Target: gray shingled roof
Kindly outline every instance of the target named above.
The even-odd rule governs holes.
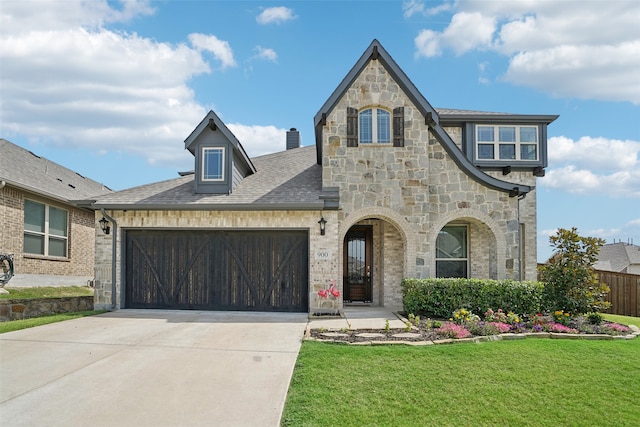
[[[316,164],[315,147],[308,146],[253,158],[252,161],[257,169],[256,173],[243,179],[231,194],[195,194],[194,178],[193,174],[166,181],[136,187],[98,197],[93,205],[95,208],[122,209],[248,209],[256,210],[267,209],[321,209],[325,203],[319,198],[322,194],[322,184],[321,167]]]
[[[67,203],[73,200],[89,198],[112,191],[109,188],[99,183],[27,150],[4,139],[0,139],[0,180],[5,181],[8,185],[53,199]]]
[[[598,261],[594,264],[594,268],[600,270],[619,272],[624,272],[631,264],[640,265],[640,246],[626,243],[619,242],[619,243],[606,244],[601,247],[598,257]]]

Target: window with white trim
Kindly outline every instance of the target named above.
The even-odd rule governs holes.
[[[469,254],[468,251],[468,227],[465,225],[447,225],[440,230],[436,242],[436,277],[453,277],[468,278],[468,273]]]
[[[225,147],[203,147],[202,160],[202,181],[224,181],[225,177]]]
[[[391,113],[385,110],[377,108],[369,108],[359,112],[359,142],[365,144],[389,144],[392,142],[391,137]]]
[[[537,126],[500,125],[476,125],[476,159],[481,160],[505,160],[528,161],[534,161],[538,160],[539,152],[539,138]]]
[[[68,251],[68,212],[63,209],[29,200],[25,200],[24,205],[24,240],[23,249],[24,253],[60,257],[67,257]]]

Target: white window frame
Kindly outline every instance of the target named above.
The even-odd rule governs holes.
[[[226,171],[225,168],[226,158],[225,147],[202,147],[202,171],[201,175],[202,181],[207,182],[221,182],[225,181],[225,175]],[[221,165],[220,178],[207,178],[206,176],[207,170],[206,166],[207,152],[209,151],[219,151],[221,154]]]
[[[23,244],[23,253],[30,255],[36,255],[49,257],[62,258],[68,259],[69,255],[69,210],[30,199],[25,199],[25,203],[23,206],[23,218],[26,213],[26,202],[33,203],[44,206],[45,217],[44,220],[44,231],[42,232],[29,230],[26,229],[26,224],[23,223],[24,235],[42,236],[44,240],[43,253],[26,252]],[[51,234],[50,229],[50,209],[52,208],[57,209],[66,213],[65,236],[61,236],[56,234]],[[64,251],[65,255],[49,255],[49,242],[52,239],[64,242]]]
[[[370,107],[358,111],[358,140],[360,144],[373,145],[391,145],[393,142],[393,131],[392,127],[393,121],[393,114],[391,111],[378,107]],[[380,142],[379,139],[380,134],[378,127],[378,111],[382,111],[388,114],[388,141]],[[363,141],[362,137],[363,125],[362,127],[361,117],[363,113],[368,111],[371,111],[371,141]]]
[[[466,278],[468,278],[470,274],[470,232],[468,224],[460,223],[451,223],[444,226],[440,231],[442,231],[448,227],[456,227],[465,229],[465,256],[461,258],[438,258],[438,252],[437,239],[436,242],[435,251],[436,259],[435,257],[436,265],[436,275],[438,270],[437,266],[438,262],[463,261],[466,263]]]
[[[539,127],[535,125],[512,125],[502,124],[498,125],[490,124],[479,124],[475,126],[475,156],[478,161],[524,161],[537,162],[540,158],[540,134]],[[515,141],[500,141],[500,128],[515,128]],[[500,158],[500,146],[513,145],[515,150],[515,158]],[[524,128],[530,128],[535,130],[535,141],[521,141],[521,130]],[[523,146],[535,145],[536,150],[536,154],[535,158],[522,158],[521,155]],[[484,128],[493,128],[493,141],[484,141],[480,140],[480,130]],[[480,157],[480,145],[493,146],[493,158]]]

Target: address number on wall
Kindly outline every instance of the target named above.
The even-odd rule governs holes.
[[[332,258],[332,254],[330,250],[322,249],[315,251],[315,259],[318,260],[329,260]]]

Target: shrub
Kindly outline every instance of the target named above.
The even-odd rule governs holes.
[[[593,312],[592,313],[588,313],[587,318],[589,322],[590,323],[594,325],[598,325],[602,323],[604,319],[602,315],[603,314]]]
[[[466,325],[466,328],[474,335],[486,336],[491,335],[495,335],[508,332],[512,329],[508,324],[500,322],[485,322],[481,321],[479,322],[473,322]]]
[[[421,314],[429,317],[444,318],[449,318],[454,311],[463,308],[475,313],[483,313],[494,307],[500,307],[507,312],[520,313],[536,313],[541,311],[543,284],[538,282],[521,282],[510,280],[491,280],[449,278],[445,279],[406,279],[402,281],[404,310],[408,313]]]
[[[549,311],[562,311],[577,314],[603,311],[611,305],[604,299],[609,290],[607,285],[599,283],[597,276],[592,267],[596,260],[601,246],[605,243],[603,239],[579,236],[575,227],[570,230],[558,229],[556,234],[550,237],[551,246],[555,248],[555,252],[547,264],[540,267],[540,277],[544,284],[544,306]]]

